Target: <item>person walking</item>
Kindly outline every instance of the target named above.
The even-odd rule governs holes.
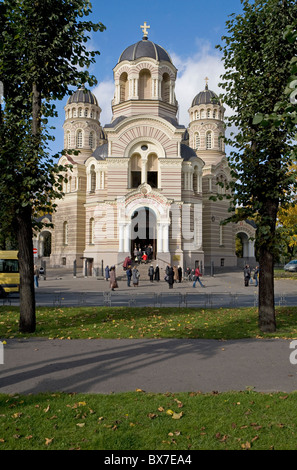
[[[155,275],[154,277],[155,281],[159,282],[160,280],[160,272],[159,267],[157,264],[155,270]]]
[[[259,268],[260,267],[256,266],[253,277],[255,281],[255,285],[256,287],[258,286],[258,282]]]
[[[108,264],[105,268],[105,278],[107,282],[109,278],[109,274],[110,270]]]
[[[181,283],[182,279],[182,269],[179,265],[178,267],[178,282]]]
[[[193,286],[195,289],[197,280],[201,286],[201,287],[205,287],[202,283],[200,279],[200,275],[201,277],[202,275],[198,267],[195,269],[194,278]]]
[[[116,278],[115,266],[111,266],[110,271],[110,287],[113,292],[114,290],[114,289],[118,287],[118,286]]]
[[[154,274],[154,268],[152,264],[151,264],[148,270],[148,274],[150,278],[150,282],[153,282]]]
[[[249,285],[250,277],[250,272],[251,274],[250,268],[247,264],[244,269],[244,285],[247,286]]]
[[[127,268],[126,272],[127,280],[127,286],[130,287],[131,280],[132,276],[132,272],[130,264]]]
[[[34,283],[36,288],[40,287],[39,286],[39,270],[37,266],[38,265],[34,265]]]
[[[174,280],[174,271],[172,267],[170,265],[168,268],[168,272],[167,276],[168,280],[167,281],[169,285],[170,290],[171,289],[173,288]]]
[[[132,272],[132,279],[133,285],[134,287],[139,285],[139,282],[140,274],[136,266],[134,266]]]

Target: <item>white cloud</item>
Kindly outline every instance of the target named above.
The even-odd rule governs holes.
[[[189,116],[188,111],[194,98],[199,92],[204,90],[205,86],[205,78],[209,77],[209,89],[218,94],[222,92],[218,85],[220,81],[220,77],[224,72],[224,66],[219,53],[214,49],[212,49],[210,43],[203,40],[196,40],[197,51],[192,57],[180,57],[172,53],[171,57],[175,66],[177,67],[178,71],[175,90],[177,99],[179,104],[179,122],[187,127],[189,120]]]
[[[103,81],[96,86],[91,92],[96,96],[99,105],[102,110],[100,120],[102,127],[111,122],[112,114],[111,106],[111,102],[114,96],[114,91],[115,89],[113,81]]]

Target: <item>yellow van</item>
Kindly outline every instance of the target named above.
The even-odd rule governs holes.
[[[8,293],[15,292],[19,292],[20,281],[19,268],[18,255],[18,251],[0,251],[0,284],[4,290]]]

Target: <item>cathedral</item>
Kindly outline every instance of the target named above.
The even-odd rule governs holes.
[[[228,216],[229,200],[210,197],[224,194],[228,191],[226,185],[231,177],[225,153],[224,138],[224,107],[215,93],[208,88],[208,78],[203,90],[198,92],[189,105],[189,124],[187,128],[177,122],[178,104],[175,93],[177,70],[166,50],[148,39],[148,27],[145,22],[143,28],[143,39],[123,50],[113,71],[115,91],[112,103],[112,121],[102,126],[100,122],[101,105],[93,93],[82,87],[70,96],[65,107],[64,138],[64,148],[80,151],[63,155],[59,163],[65,167],[64,198],[57,201],[57,209],[53,216],[52,243],[50,261],[51,266],[83,267],[87,276],[107,265],[121,266],[127,256],[133,257],[150,247],[153,261],[163,268],[168,264],[179,265],[184,269],[198,266],[204,270],[219,267],[233,267],[237,265],[235,250],[235,236],[240,232],[246,235],[245,249],[247,257],[253,256],[252,227],[238,227],[233,224],[221,225]]]

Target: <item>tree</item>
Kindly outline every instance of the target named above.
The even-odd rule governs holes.
[[[92,87],[97,81],[86,70],[100,52],[87,50],[87,43],[90,38],[87,33],[93,31],[102,31],[106,28],[100,23],[94,23],[83,19],[91,13],[91,3],[86,0],[69,1],[65,0],[1,0],[0,5],[0,80],[3,84],[5,106],[0,111],[0,210],[5,216],[9,215],[17,233],[19,252],[20,278],[20,331],[28,333],[35,331],[35,299],[33,279],[33,249],[32,240],[35,211],[53,212],[54,208],[51,201],[61,196],[61,182],[60,169],[49,156],[47,146],[50,139],[47,128],[47,117],[56,115],[54,100],[62,99],[68,91],[70,86],[79,86],[87,82]]]
[[[232,108],[234,113],[228,121],[228,126],[234,126],[238,129],[227,141],[233,148],[229,160],[233,178],[231,185],[233,191],[230,210],[234,211],[228,220],[235,222],[249,218],[253,218],[257,224],[256,243],[259,255],[260,274],[259,279],[259,326],[262,332],[274,332],[276,328],[274,297],[274,261],[278,248],[276,233],[276,222],[280,203],[287,204],[291,197],[292,189],[296,187],[296,173],[293,169],[294,156],[292,139],[294,134],[293,126],[288,127],[285,120],[266,119],[265,124],[261,116],[272,116],[275,112],[275,106],[279,106],[279,111],[283,112],[281,101],[288,102],[285,91],[290,78],[290,65],[292,57],[297,53],[297,42],[289,42],[284,34],[288,26],[294,23],[297,16],[296,0],[255,0],[252,4],[247,0],[241,0],[243,5],[243,13],[237,16],[233,14],[226,24],[229,35],[223,36],[224,46],[218,46],[223,52],[223,58],[226,72],[222,75],[223,101]]]

